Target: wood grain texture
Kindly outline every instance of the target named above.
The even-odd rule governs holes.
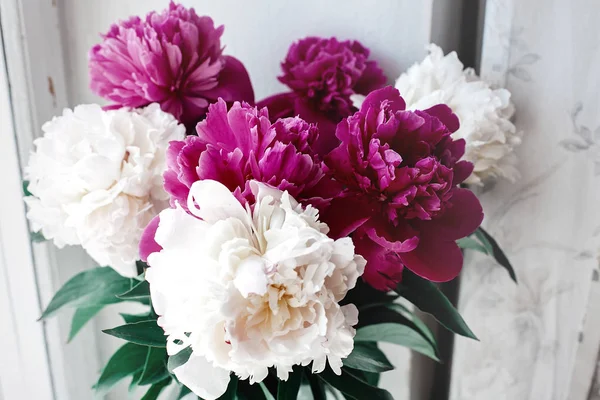
[[[71,344],[66,343],[70,324],[68,311],[43,323],[37,321],[42,309],[62,284],[76,273],[94,265],[80,248],[59,250],[50,243],[29,244],[28,226],[25,217],[21,185],[8,187],[4,180],[21,181],[21,171],[26,164],[33,146],[33,140],[41,135],[41,124],[61,112],[67,104],[67,93],[58,11],[55,4],[47,0],[0,0],[0,12],[7,77],[10,88],[10,106],[2,106],[2,112],[11,113],[13,128],[9,127],[9,118],[2,117],[2,162],[9,162],[14,155],[17,165],[16,169],[3,168],[3,186],[15,202],[10,206],[3,203],[1,209],[7,212],[6,218],[19,226],[18,218],[23,218],[25,237],[8,231],[2,237],[3,249],[9,253],[21,248],[23,239],[32,253],[33,271],[28,275],[28,263],[12,262],[6,265],[9,274],[16,276],[20,281],[12,281],[9,288],[16,314],[25,318],[32,333],[39,329],[43,333],[41,347],[30,346],[50,362],[51,388],[47,388],[42,373],[38,373],[40,383],[24,384],[22,390],[40,390],[39,394],[29,396],[26,391],[16,397],[7,395],[7,399],[22,398],[78,400],[90,397],[90,388],[96,378],[99,368],[94,329],[90,326]],[[14,371],[28,377],[36,377],[35,373],[27,372],[27,368],[41,368],[43,363],[26,352],[21,352],[23,371],[15,366]],[[20,381],[9,377],[3,380],[3,387]],[[35,296],[24,289],[35,288]],[[28,255],[22,250],[22,257]]]
[[[460,310],[481,342],[456,339],[451,400],[485,399],[538,400],[586,400],[591,377],[590,365],[578,365],[584,344],[588,352],[597,353],[598,333],[591,329],[588,343],[583,332],[589,302],[595,299],[600,238],[600,93],[600,39],[596,26],[600,16],[600,3],[586,0],[542,0],[520,1],[488,0],[483,43],[482,76],[512,91],[517,112],[516,125],[524,134],[524,141],[518,152],[522,179],[515,184],[501,182],[480,195],[486,212],[485,225],[506,250],[516,269],[519,284],[514,286],[503,269],[491,260],[477,256],[471,258],[463,273],[460,298]],[[587,380],[574,376],[575,370],[588,375]]]

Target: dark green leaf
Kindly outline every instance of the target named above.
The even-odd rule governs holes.
[[[172,380],[169,376],[169,378],[163,380],[152,385],[150,388],[142,398],[141,400],[156,400],[164,388],[168,386],[171,382]]]
[[[317,375],[321,379],[335,388],[351,399],[360,400],[394,400],[391,394],[385,390],[368,384],[351,373],[346,369],[342,369],[342,375],[338,376],[329,368]]]
[[[117,297],[123,300],[134,300],[149,299],[150,296],[149,285],[148,281],[145,280],[140,282],[132,288],[125,292],[118,295]]]
[[[358,329],[354,340],[356,344],[362,342],[386,342],[400,345],[409,348],[433,359],[439,361],[435,347],[425,338],[418,332],[408,326],[395,323],[382,323],[380,324],[370,325]]]
[[[32,195],[28,188],[30,182],[27,180],[23,180],[22,183],[22,187],[23,193],[25,197],[32,196]]]
[[[372,386],[378,386],[380,378],[380,374],[378,373],[374,373],[365,371],[353,370],[348,371],[360,379]]]
[[[173,355],[169,356],[167,366],[168,371],[172,374],[174,369],[186,363],[190,357],[192,353],[192,347],[188,347],[184,349]]]
[[[476,337],[467,325],[456,309],[448,299],[439,289],[435,284],[420,277],[413,273],[408,269],[404,269],[402,280],[396,288],[396,292],[407,299],[422,311],[430,314],[444,326],[451,331],[457,334],[477,340]]]
[[[129,342],[141,345],[155,347],[166,347],[166,337],[162,328],[157,325],[156,321],[144,321],[140,322],[122,325],[111,329],[103,330],[104,333],[120,338]]]
[[[142,281],[145,279],[144,274],[145,276],[145,271],[148,267],[148,265],[146,262],[139,260],[137,260],[136,263],[136,268],[139,275],[136,279],[140,280],[138,281]]]
[[[326,400],[327,397],[323,381],[317,377],[317,375],[311,372],[310,368],[305,368],[305,375],[309,383],[314,400]]]
[[[140,314],[138,315],[121,313],[120,314],[123,319],[127,324],[132,323],[147,321],[154,320],[156,320],[149,315],[150,314]]]
[[[47,240],[43,235],[41,231],[37,231],[39,232],[31,232],[30,234],[30,238],[33,243],[39,243],[44,242]]]
[[[69,343],[90,319],[91,320],[104,306],[102,305],[100,306],[84,307],[76,309],[72,319],[71,327],[68,339]]]
[[[236,400],[237,398],[238,382],[238,378],[233,374],[231,374],[229,383],[226,392],[217,399],[220,400]]]
[[[141,369],[134,373],[128,389],[129,392],[133,392],[138,386],[138,384],[137,384],[143,372],[143,369]]]
[[[393,311],[403,317],[407,324],[408,324],[417,330],[437,349],[437,344],[434,335],[426,324],[416,315],[403,305],[399,303],[376,303],[374,304],[370,304],[360,309],[360,315],[366,311],[375,308],[384,308]],[[386,320],[382,318],[380,319],[376,319],[375,323],[390,322],[399,322],[395,320]],[[381,313],[377,313],[377,315],[384,315]]]
[[[143,368],[145,358],[147,351],[147,347],[138,345],[131,343],[126,343],[114,353],[104,368],[98,381],[95,387],[96,391],[100,394],[104,394],[110,390],[115,384],[126,377],[134,374]]]
[[[287,381],[279,381],[277,393],[277,400],[296,400],[298,395],[302,379],[302,370],[300,366],[294,366],[293,370],[290,374]]]
[[[101,267],[82,272],[73,277],[59,289],[42,315],[40,319],[49,317],[64,306],[79,307],[91,307],[116,303],[123,301],[115,296],[130,289],[132,280],[128,278],[124,278],[111,268],[107,267]]]
[[[152,347],[148,347],[147,355],[142,374],[139,379],[138,385],[143,385],[154,384],[161,381],[170,375],[166,367],[167,355],[165,348]]]
[[[184,397],[193,392],[190,389],[183,385],[181,385],[181,388],[177,398],[177,400],[181,400]]]
[[[507,257],[494,238],[482,228],[480,226],[475,233],[477,237],[484,245],[497,262],[506,269],[509,275],[514,282],[517,283],[517,279],[515,271]]]
[[[371,343],[363,343],[355,342],[354,348],[351,354],[347,358],[343,360],[343,365],[352,368],[359,370],[371,372],[382,372],[394,369],[393,365],[389,361],[382,351],[377,348],[377,346]]]
[[[275,399],[266,386],[263,382],[260,382],[259,385],[262,391],[265,400],[275,400]]]
[[[475,250],[487,255],[491,255],[491,253],[489,253],[487,248],[476,240],[470,237],[467,237],[460,239],[456,242],[459,247],[463,249],[470,249]]]

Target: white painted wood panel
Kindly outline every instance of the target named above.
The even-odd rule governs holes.
[[[2,239],[2,248],[8,255],[18,251],[23,262],[10,261],[4,266],[9,279],[7,289],[1,293],[10,296],[15,317],[24,320],[32,334],[40,330],[44,344],[27,346],[17,355],[24,368],[2,361],[2,365],[22,379],[40,379],[27,383],[1,371],[3,388],[20,384],[22,393],[9,392],[4,398],[11,399],[28,398],[78,400],[90,397],[90,388],[96,379],[99,368],[95,338],[96,330],[91,326],[70,344],[66,343],[69,327],[69,312],[43,323],[37,321],[42,309],[62,284],[76,273],[93,265],[82,250],[74,248],[59,251],[49,243],[30,245],[22,195],[20,170],[26,164],[33,140],[40,135],[43,122],[60,113],[67,104],[63,57],[56,2],[49,0],[0,0],[0,15],[6,68],[2,68],[2,74],[6,71],[8,87],[0,90],[0,95],[10,95],[10,106],[2,102],[2,147],[1,163],[15,163],[15,168],[3,167],[2,179],[6,192],[3,196],[1,224],[7,224]],[[30,368],[42,368],[41,356],[50,361],[52,382],[48,385],[43,374],[31,372]],[[13,224],[24,231],[11,232],[10,228]],[[19,325],[14,322],[2,326],[7,329]],[[29,396],[27,390],[37,390],[36,396]],[[31,266],[25,261],[25,257],[31,257]],[[19,340],[25,340],[26,336],[20,337],[13,335]],[[23,242],[30,250],[27,254]],[[4,204],[5,199],[13,203]]]
[[[37,289],[31,245],[21,195],[20,168],[15,137],[15,123],[12,111],[9,82],[4,58],[0,57],[0,134],[0,146],[3,152],[0,158],[0,168],[3,172],[0,176],[0,183],[3,189],[3,194],[0,198],[0,322],[1,353],[0,372],[2,383],[0,390],[0,398],[34,398],[42,400],[52,400],[54,396],[51,367],[46,351],[46,339],[43,325],[35,322],[40,312],[40,301]],[[4,54],[4,47],[0,41],[0,49]]]
[[[501,183],[480,195],[486,214],[485,225],[505,248],[515,267],[520,282],[516,286],[509,280],[505,271],[488,259],[476,256],[466,268],[462,277],[460,309],[481,342],[456,339],[451,400],[487,399],[538,400],[586,400],[599,343],[597,304],[588,304],[598,301],[598,259],[600,244],[600,64],[600,34],[597,23],[600,18],[600,2],[584,0],[488,0],[483,43],[482,75],[511,90],[517,111],[515,125],[525,133],[523,145],[519,150],[522,178],[517,184]],[[587,306],[592,312],[586,321]]]

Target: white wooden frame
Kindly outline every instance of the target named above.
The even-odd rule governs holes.
[[[44,322],[37,322],[43,308],[64,280],[90,265],[89,259],[78,249],[57,250],[50,244],[31,244],[21,192],[21,171],[28,158],[34,138],[40,135],[40,124],[60,113],[67,101],[58,11],[54,0],[0,0],[0,16],[3,55],[0,55],[0,119],[3,123],[0,138],[3,195],[0,206],[0,311],[3,352],[0,368],[2,398],[7,399],[65,400],[89,398],[91,386],[99,369],[99,360],[93,331],[88,328],[72,343],[67,346],[69,323],[66,315]]]

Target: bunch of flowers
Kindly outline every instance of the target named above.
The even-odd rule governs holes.
[[[33,230],[58,246],[81,245],[102,267],[84,271],[66,283],[47,306],[43,319],[68,306],[76,308],[70,338],[105,305],[130,301],[142,303],[147,311],[136,315],[123,314],[124,324],[103,332],[127,341],[107,363],[94,389],[104,394],[120,380],[131,376],[131,386],[144,388],[143,400],[154,399],[169,386],[177,392],[174,398],[198,396],[203,399],[295,399],[303,390],[322,400],[330,390],[354,399],[392,399],[390,393],[376,386],[380,373],[394,368],[376,343],[383,340],[408,347],[438,361],[439,354],[433,333],[411,311],[394,302],[400,295],[431,315],[451,331],[469,337],[476,337],[435,283],[455,279],[463,265],[462,248],[477,248],[495,257],[514,276],[513,270],[495,241],[479,227],[484,215],[477,197],[463,185],[503,174],[492,149],[516,131],[507,118],[508,92],[492,89],[456,67],[456,56],[444,60],[436,47],[420,67],[415,65],[397,83],[402,88],[384,87],[385,77],[360,42],[310,37],[293,44],[283,64],[282,80],[292,91],[253,104],[253,91],[242,63],[223,54],[220,42],[223,27],[215,28],[212,20],[172,2],[167,10],[115,24],[90,53],[91,89],[113,102],[108,108],[82,104],[45,124],[26,172],[28,214]]]

